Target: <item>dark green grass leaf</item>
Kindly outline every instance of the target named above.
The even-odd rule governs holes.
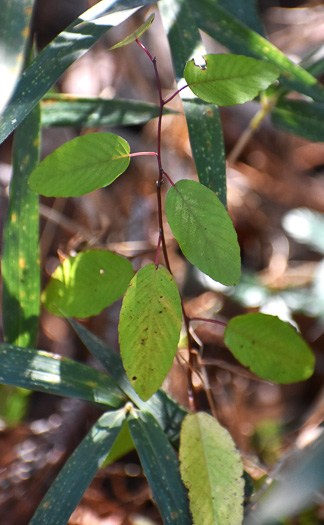
[[[293,100],[281,100],[272,111],[271,115],[274,124],[282,130],[301,136],[309,140],[314,141],[324,142],[324,104]]]
[[[157,420],[170,441],[177,444],[179,436],[181,423],[186,414],[186,410],[171,398],[161,389],[157,392],[146,402],[141,399],[136,393],[130,383],[124,370],[120,356],[110,348],[100,339],[88,330],[82,325],[71,319],[70,323],[83,343],[88,349],[91,354],[100,362],[114,379],[120,387],[139,408],[149,411]]]
[[[30,176],[29,183],[31,189],[40,194],[47,196],[66,197],[83,195],[110,184],[127,169],[130,161],[129,154],[129,145],[125,140],[113,133],[93,133],[78,137],[64,144],[43,160],[36,168]]]
[[[182,311],[180,298],[177,286],[172,276],[167,269],[161,266],[156,268],[154,264],[150,264],[138,271],[130,283],[124,298],[120,314],[119,329],[119,338],[121,355],[126,372],[131,383],[135,390],[143,400],[149,399],[160,387],[171,367],[176,353],[179,339],[182,319]]]
[[[12,98],[1,119],[0,126],[0,144],[22,122],[34,107],[70,65],[87,52],[104,33],[128,18],[135,10],[123,11],[118,18],[114,12],[111,16],[107,14],[116,3],[117,8],[117,0],[104,0],[81,15],[52,41],[49,45],[44,48],[22,75]],[[142,0],[141,4],[137,2],[131,2],[132,5],[140,5],[150,3]]]
[[[67,523],[69,518],[81,499],[86,489],[89,485],[112,447],[122,427],[125,417],[125,411],[122,410],[103,414],[68,460],[43,499],[32,519],[29,525],[62,525]]]
[[[2,0],[1,6],[0,27],[0,69],[1,73],[0,96],[0,116],[15,89],[15,88],[24,65],[24,57],[30,34],[30,23],[34,0]]]
[[[70,126],[81,127],[114,126],[121,125],[126,126],[143,124],[154,118],[158,117],[159,113],[159,106],[149,103],[139,101],[119,100],[116,99],[110,100],[99,98],[86,98],[63,94],[51,95],[44,99],[41,104],[41,122],[42,126]],[[163,114],[165,115],[178,113],[175,111],[165,108]]]
[[[194,60],[189,61],[186,66],[184,72],[184,76],[190,88],[196,96],[210,103],[222,106],[229,106],[238,104],[242,104],[255,98],[261,90],[264,90],[276,80],[279,74],[278,69],[268,62],[258,60],[245,56],[228,54],[209,54],[204,56],[205,65],[201,66],[195,64]]]
[[[218,0],[218,4],[231,13],[232,15],[250,28],[259,33],[262,34],[263,32],[261,21],[259,16],[257,4],[258,4],[256,0]]]
[[[220,425],[216,419],[205,413],[187,414],[182,424],[179,455],[181,476],[185,485],[189,491],[190,510],[195,524],[234,525],[241,525],[243,516],[243,498],[244,492],[243,467],[240,456],[228,431]]]
[[[167,195],[165,208],[168,221],[172,231],[183,253],[188,260],[213,279],[227,285],[236,285],[240,278],[240,251],[235,230],[231,220],[224,207],[213,192],[198,182],[189,180],[181,180],[171,187]]]
[[[14,138],[13,153],[13,173],[10,185],[9,207],[4,230],[2,257],[2,274],[3,282],[2,305],[2,315],[4,330],[4,338],[8,342],[22,346],[36,346],[40,306],[40,278],[39,227],[38,196],[28,187],[28,178],[38,162],[40,142],[40,116],[39,105],[34,109],[17,130]]]
[[[114,253],[104,250],[92,250],[78,253],[76,257],[70,257],[64,260],[63,264],[58,267],[52,275],[50,281],[42,295],[44,306],[51,312],[59,316],[68,316],[80,318],[84,318],[99,314],[105,308],[121,297],[126,290],[127,286],[133,275],[133,269],[131,263],[126,259]]]
[[[217,1],[205,0],[187,0],[190,6],[199,28],[228,48],[233,53],[242,54],[266,60],[278,67],[281,74],[280,81],[290,89],[293,89],[309,96],[318,102],[324,102],[324,88],[312,75],[302,68],[292,62],[276,47],[264,38],[249,28],[236,17],[227,10],[222,7]]]
[[[124,402],[125,397],[114,381],[106,375],[94,369],[66,358],[46,352],[29,349],[7,344],[0,344],[0,382],[6,384],[68,397],[74,397],[96,403],[104,404],[114,407],[118,407]]]
[[[180,525],[188,524],[192,523],[189,508],[186,490],[180,478],[179,463],[174,451],[164,432],[153,416],[147,412],[136,412],[128,420],[128,424],[132,438],[140,458],[143,469],[151,488],[154,499],[158,507],[165,524]]]
[[[282,321],[277,317],[260,313],[254,313],[234,317],[228,324],[225,330],[224,341],[235,357],[245,366],[260,377],[278,383],[291,383],[306,380],[313,374],[315,361],[315,357],[308,345],[290,324]]]

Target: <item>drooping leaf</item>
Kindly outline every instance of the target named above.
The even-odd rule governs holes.
[[[50,88],[71,64],[86,53],[99,38],[112,27],[117,26],[134,13],[137,9],[124,10],[119,13],[106,14],[113,10],[124,9],[130,5],[135,6],[150,4],[152,0],[124,1],[122,7],[118,6],[120,0],[102,0],[77,18],[47,46],[41,51],[21,77],[14,94],[0,121],[0,144],[19,125]],[[18,8],[21,9],[21,2]]]
[[[313,374],[315,357],[308,345],[290,324],[282,321],[277,317],[260,313],[252,313],[233,318],[228,324],[225,330],[224,339],[226,345],[240,362],[261,378],[279,383],[291,383],[306,380]]]
[[[184,71],[184,76],[190,88],[196,96],[210,103],[222,106],[229,106],[243,103],[254,99],[260,91],[265,89],[277,79],[279,75],[278,69],[270,63],[239,55],[213,54],[204,55],[205,65],[196,65],[194,59],[188,62]]]
[[[182,251],[188,260],[213,279],[227,285],[236,285],[240,277],[240,251],[235,230],[228,214],[216,195],[212,191],[196,181],[188,180],[181,180],[171,187],[167,195],[165,207],[168,221],[172,231]]]
[[[131,383],[137,393],[144,400],[149,399],[161,385],[171,367],[176,352],[180,334],[182,315],[181,302],[176,284],[171,274],[161,265],[157,269],[153,263],[142,268],[134,277],[130,283],[122,304],[119,326],[119,336],[121,355],[126,372]]]
[[[114,126],[121,125],[126,126],[143,124],[159,115],[159,106],[146,102],[126,100],[78,97],[66,94],[51,94],[43,100],[41,106],[42,110],[41,115],[41,120],[42,126],[68,126],[81,127]],[[178,113],[165,107],[163,115],[173,114]]]
[[[113,445],[122,427],[125,417],[125,412],[123,409],[118,411],[103,414],[71,456],[64,466],[40,504],[29,525],[55,525],[68,523],[70,516],[78,504],[86,489],[94,477]]]
[[[140,458],[143,469],[151,488],[154,499],[159,509],[164,523],[172,525],[186,525],[191,523],[187,494],[184,486],[181,480],[179,469],[179,462],[171,445],[165,434],[160,426],[153,416],[148,412],[143,411],[139,412],[134,411],[132,415],[128,420],[128,425],[134,443]]]
[[[142,34],[151,26],[153,22],[155,17],[155,13],[152,13],[136,30],[126,37],[114,45],[109,48],[109,50],[113,50],[127,45],[132,43],[137,39],[139,39]]]
[[[74,397],[95,403],[105,404],[114,407],[118,407],[125,402],[125,396],[112,379],[106,375],[90,367],[61,356],[43,351],[30,349],[7,344],[0,344],[0,382],[7,385],[12,385],[32,390],[44,392],[67,397]]]
[[[40,273],[38,196],[28,188],[28,178],[38,162],[40,143],[40,113],[38,105],[34,109],[17,130],[14,138],[13,155],[13,173],[10,185],[9,207],[4,230],[2,257],[2,276],[3,280],[2,301],[2,315],[5,340],[16,345],[32,347],[36,345],[40,307]]]
[[[44,306],[51,312],[59,316],[68,316],[80,318],[84,318],[99,314],[105,308],[121,297],[126,290],[128,284],[133,275],[133,269],[131,263],[126,259],[114,253],[104,250],[90,250],[92,251],[81,252],[75,257],[68,257],[54,272],[48,285],[42,295]]]
[[[22,0],[18,1],[4,0],[1,5],[0,30],[0,75],[1,79],[0,88],[0,116],[15,89],[24,64],[24,57],[30,34],[30,23],[34,0]]]
[[[275,46],[267,40],[254,31],[250,29],[235,16],[217,2],[208,0],[188,0],[191,9],[199,28],[228,48],[232,53],[243,54],[249,56],[266,60],[278,67],[281,73],[280,82],[289,88],[300,92],[309,96],[318,102],[324,102],[324,88],[313,76],[304,69],[290,61],[288,57]]]
[[[274,124],[285,131],[301,136],[309,140],[314,141],[324,142],[324,104],[314,103],[296,100],[281,100],[272,111],[271,115]]]
[[[30,188],[41,195],[63,197],[80,196],[110,184],[127,169],[130,161],[129,155],[130,151],[128,143],[120,137],[112,133],[93,133],[78,137],[66,143],[45,158],[37,167],[30,176],[29,182]]]
[[[228,431],[224,428],[210,415],[203,413],[187,414],[183,422],[181,431],[179,456],[180,460],[180,470],[183,481],[189,492],[190,509],[193,516],[193,524],[198,525],[238,525],[242,524],[243,510],[242,506],[244,490],[243,467],[239,454]]]
[[[187,411],[169,396],[161,389],[157,392],[146,402],[139,397],[131,385],[126,374],[120,357],[115,351],[108,347],[106,343],[97,337],[84,326],[69,318],[69,321],[76,333],[92,355],[103,365],[111,377],[113,377],[120,387],[139,408],[150,412],[159,423],[169,440],[173,443],[177,443],[179,438],[181,423],[187,412]]]

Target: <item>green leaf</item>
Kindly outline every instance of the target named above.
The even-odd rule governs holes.
[[[309,73],[301,67],[295,64],[288,59],[285,54],[267,40],[249,28],[226,9],[223,8],[217,1],[205,0],[188,0],[191,9],[199,28],[225,46],[232,52],[266,60],[278,67],[281,73],[280,82],[291,89],[297,90],[311,97],[318,102],[324,102],[324,90],[322,85]]]
[[[125,126],[143,124],[159,115],[159,106],[149,103],[139,101],[121,100],[116,99],[110,100],[99,98],[83,98],[66,94],[51,94],[43,100],[41,106],[42,110],[41,115],[41,120],[42,126],[68,126],[83,127],[114,126],[121,125]],[[163,115],[176,114],[176,111],[164,108]]]
[[[111,449],[102,466],[103,467],[112,463],[116,461],[135,449],[134,444],[126,421],[125,421]]]
[[[34,0],[3,0],[1,7],[0,28],[0,73],[1,78],[0,93],[0,116],[14,91],[16,85],[23,68],[25,51],[28,44],[30,33],[30,23]]]
[[[143,400],[149,399],[161,385],[172,365],[177,349],[181,327],[182,315],[181,303],[177,286],[171,274],[161,265],[157,269],[153,263],[141,269],[134,277],[130,283],[123,302],[120,314],[119,331],[120,351],[126,373],[134,389]]]
[[[115,380],[120,387],[139,408],[149,411],[157,420],[170,441],[177,444],[179,436],[181,423],[187,411],[170,397],[161,389],[157,392],[146,402],[141,399],[134,390],[129,381],[122,364],[121,358],[116,352],[111,349],[100,339],[92,333],[84,326],[69,318],[69,321],[76,333],[92,355],[98,360]]]
[[[24,388],[62,396],[78,398],[91,402],[103,404],[118,408],[125,401],[125,397],[114,381],[106,375],[87,366],[51,353],[29,349],[7,344],[0,344],[0,382],[7,385],[12,385]]]
[[[225,330],[224,341],[235,357],[245,366],[261,378],[279,383],[291,383],[306,380],[313,374],[314,369],[315,357],[308,345],[290,324],[282,321],[277,317],[260,313],[254,313],[239,316],[232,319],[228,324]]]
[[[114,50],[114,49],[122,47],[132,43],[137,39],[139,39],[142,34],[150,27],[153,22],[155,17],[155,13],[152,13],[139,27],[138,29],[137,29],[132,33],[117,43],[109,48],[109,50]]]
[[[161,514],[164,524],[182,525],[191,523],[187,494],[180,477],[178,460],[172,447],[160,426],[151,414],[143,411],[139,412],[134,411],[132,415],[128,420],[128,424],[132,438],[140,458],[143,469],[152,490],[153,496]]]
[[[3,292],[2,297],[2,315],[4,330],[4,338],[8,342],[22,346],[32,347],[36,345],[40,307],[40,266],[39,243],[39,209],[38,196],[28,188],[28,178],[38,162],[40,142],[40,113],[38,105],[16,131],[13,148],[13,173],[10,185],[8,214],[6,220],[3,239],[2,262]]]
[[[238,525],[242,524],[244,486],[242,462],[229,433],[210,415],[203,413],[187,414],[183,422],[181,431],[179,456],[180,460],[180,470],[183,481],[189,492],[190,509],[193,516],[194,525]]]
[[[171,187],[167,195],[165,207],[168,221],[172,231],[183,253],[188,260],[213,279],[227,285],[236,285],[240,278],[240,251],[235,230],[228,214],[216,195],[210,190],[198,182],[190,180],[181,180]]]
[[[272,111],[271,115],[274,124],[285,131],[301,136],[309,140],[314,141],[324,142],[324,104],[293,100],[281,100]]]
[[[257,0],[218,0],[218,4],[228,11],[236,18],[253,30],[261,34],[263,33],[262,25],[260,19],[257,6]]]
[[[68,316],[80,318],[84,318],[99,314],[105,308],[121,297],[126,290],[127,286],[133,275],[133,269],[131,263],[126,259],[114,253],[104,250],[92,250],[78,253],[76,257],[68,257],[54,272],[48,285],[42,295],[44,306],[51,312],[59,316]]]
[[[213,104],[208,104],[198,99],[183,99],[183,103],[187,119],[190,142],[194,160],[199,180],[201,183],[216,193],[222,204],[226,207],[226,177],[225,156],[223,135],[221,122],[218,110]]]
[[[63,197],[80,196],[110,184],[127,169],[130,161],[129,155],[130,151],[128,143],[120,137],[112,133],[93,133],[78,137],[64,144],[43,160],[31,174],[29,181],[30,188],[40,194],[47,196]]]
[[[42,51],[34,60],[29,67],[22,75],[14,94],[2,117],[0,124],[0,144],[22,122],[44,95],[71,64],[86,53],[99,38],[112,27],[118,25],[134,13],[134,9],[122,11],[122,13],[107,14],[118,0],[103,0],[95,5],[76,19],[47,46]],[[144,0],[140,4],[151,3]],[[21,2],[18,7],[21,9]]]
[[[203,66],[197,65],[193,59],[187,63],[184,72],[184,76],[190,88],[196,96],[210,103],[225,106],[229,106],[237,104],[242,104],[255,98],[261,90],[265,89],[276,80],[279,75],[278,69],[270,63],[261,61],[248,57],[238,55],[216,54],[209,54],[204,56],[205,63]]]
[[[43,499],[32,519],[29,525],[51,525],[66,524],[88,486],[94,477],[113,445],[122,427],[125,417],[125,410],[120,410],[115,412],[103,414],[68,460]]]

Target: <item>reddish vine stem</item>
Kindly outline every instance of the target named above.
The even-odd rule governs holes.
[[[153,65],[158,92],[160,109],[159,110],[157,140],[157,158],[159,174],[158,180],[156,185],[157,191],[158,218],[159,228],[159,236],[155,261],[156,268],[158,265],[158,260],[161,245],[166,266],[172,276],[172,271],[170,266],[165,239],[163,224],[162,200],[161,187],[164,181],[164,175],[172,185],[174,185],[169,176],[164,171],[162,165],[161,145],[162,127],[162,120],[164,105],[172,100],[185,86],[176,92],[164,102],[162,95],[161,83],[156,61],[156,57],[153,57],[143,44],[136,39],[137,43],[146,54]],[[185,311],[182,299],[181,300],[181,304],[188,340],[189,364],[187,375],[188,379],[188,396],[190,408],[193,412],[197,410],[197,403],[196,394],[192,380],[192,371],[195,368],[196,360],[192,347],[193,339],[190,330],[190,320]]]

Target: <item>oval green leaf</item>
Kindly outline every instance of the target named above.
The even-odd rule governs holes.
[[[141,269],[134,277],[130,283],[122,304],[119,326],[119,333],[120,349],[124,367],[131,383],[138,395],[144,400],[149,399],[161,385],[171,367],[177,350],[182,320],[182,312],[180,298],[176,284],[171,274],[161,265],[157,269],[153,263]]]
[[[48,285],[42,295],[42,300],[46,309],[59,316],[66,316],[84,318],[99,314],[105,308],[121,297],[127,288],[129,282],[133,275],[133,269],[131,263],[126,259],[109,251],[99,250],[80,252],[76,257],[69,257],[54,272]]]
[[[130,149],[128,143],[116,134],[110,133],[93,133],[73,139],[60,147],[42,161],[32,173],[29,180],[29,184],[32,190],[44,196],[67,197],[83,195],[92,191],[110,184],[127,169],[130,161]]]
[[[308,345],[290,324],[283,321],[277,317],[260,313],[252,313],[233,318],[226,327],[224,338],[225,343],[240,363],[247,367],[261,378],[278,383],[291,383],[306,380],[311,376],[314,370],[315,357]]]
[[[241,525],[243,516],[243,499],[244,487],[242,462],[229,433],[210,415],[203,413],[188,414],[183,421],[180,438],[180,471],[182,479],[189,492],[190,509],[193,517],[193,524],[198,525]]]
[[[195,95],[207,102],[223,106],[229,106],[238,104],[242,104],[255,98],[261,90],[265,89],[275,81],[279,75],[278,69],[270,63],[244,56],[229,54],[209,54],[204,56],[205,66],[197,66],[193,60],[189,61],[186,66],[184,72],[184,76],[190,88]]]
[[[155,17],[155,13],[152,13],[135,31],[114,45],[109,48],[109,50],[113,50],[127,45],[132,43],[137,39],[150,27],[153,22]]]
[[[236,285],[240,278],[240,251],[235,230],[231,220],[224,207],[214,192],[197,182],[190,180],[181,180],[171,187],[167,195],[165,207],[168,221],[172,231],[182,251],[188,260],[213,279],[225,285]]]

